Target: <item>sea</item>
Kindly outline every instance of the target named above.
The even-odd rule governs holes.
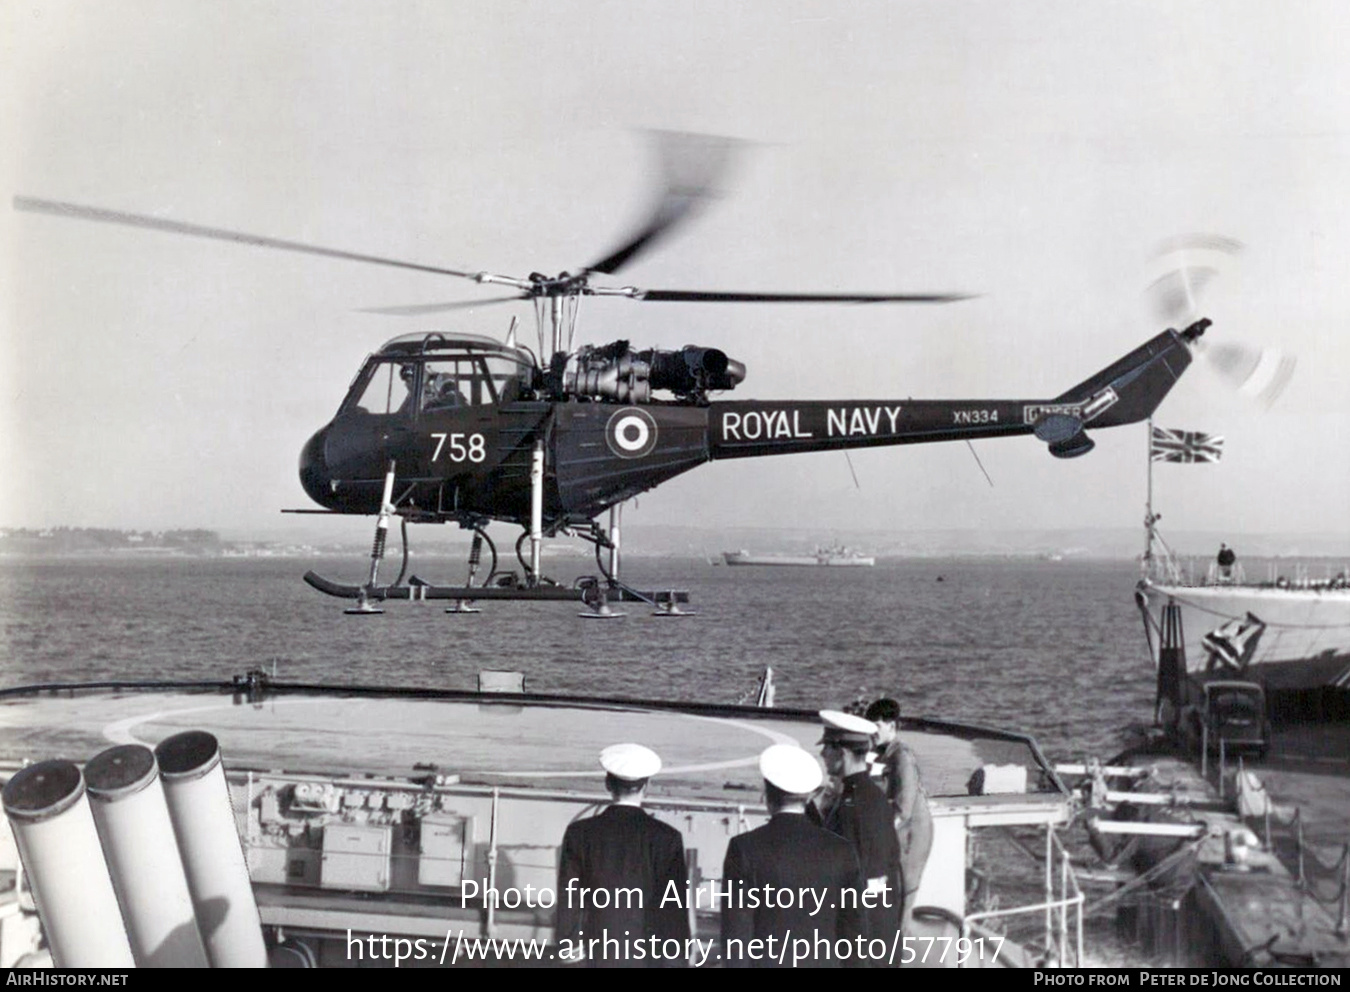
[[[729,703],[752,701],[764,669],[772,667],[778,705],[836,709],[861,697],[894,696],[907,717],[929,717],[1032,733],[1053,761],[1112,756],[1134,743],[1153,715],[1154,673],[1133,593],[1139,566],[1129,561],[951,558],[879,559],[875,568],[726,567],[702,558],[627,557],[623,580],[638,589],[688,589],[695,617],[654,617],[644,604],[625,603],[621,620],[582,619],[572,603],[481,602],[479,614],[447,615],[444,602],[390,602],[382,615],[345,616],[347,602],[320,595],[301,580],[310,568],[338,581],[361,583],[367,566],[359,558],[169,557],[115,555],[104,557],[0,558],[0,685],[101,680],[223,680],[259,667],[287,682],[473,689],[482,669],[520,671],[529,692]],[[466,572],[462,560],[418,557],[409,571],[427,581],[458,585]],[[596,571],[593,561],[547,560],[546,573],[564,582]],[[383,580],[397,573],[396,561],[384,563]]]

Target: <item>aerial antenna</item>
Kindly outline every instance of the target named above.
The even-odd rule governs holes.
[[[855,485],[855,489],[862,490],[848,451],[846,449],[844,452],[847,463]]]
[[[518,324],[518,318],[514,314],[511,318],[510,324],[505,341],[506,346],[512,348],[516,347],[516,335]]]
[[[966,444],[975,460],[982,473],[983,473],[991,488],[994,486],[991,478],[985,469],[978,455],[970,441],[966,440]]]

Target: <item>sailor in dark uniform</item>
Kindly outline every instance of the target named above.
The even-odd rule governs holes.
[[[887,796],[895,812],[895,824],[901,851],[901,877],[905,887],[902,917],[913,909],[913,901],[933,842],[933,824],[931,812],[921,780],[916,757],[897,735],[901,714],[899,703],[891,698],[881,698],[872,703],[865,712],[864,717],[878,727],[871,762],[871,776]]]
[[[877,728],[876,724],[857,716],[837,711],[820,711],[825,730],[820,742],[827,772],[841,783],[838,798],[829,809],[822,811],[825,828],[848,840],[856,851],[868,895],[867,921],[870,938],[884,940],[889,947],[901,925],[903,887],[900,846],[894,821],[894,811],[884,792],[871,780],[869,755]]]
[[[674,957],[650,954],[652,936],[662,942],[673,938],[685,949],[690,932],[685,900],[687,873],[683,840],[679,830],[652,817],[641,808],[648,782],[661,768],[660,756],[640,744],[616,744],[601,751],[600,760],[613,803],[597,816],[575,821],[566,828],[560,851],[555,935],[560,943],[560,958],[573,963],[584,960],[593,967],[682,966],[687,962],[682,953]],[[639,941],[649,950],[640,959],[633,954]],[[681,899],[668,898],[671,892],[681,893]]]
[[[808,800],[824,779],[816,758],[793,744],[772,745],[760,757],[760,770],[765,782],[765,799],[772,818],[766,825],[731,838],[723,867],[721,916],[724,962],[728,967],[855,966],[865,963],[857,959],[857,937],[867,937],[861,897],[863,882],[856,856],[848,842],[811,822],[806,813]],[[795,898],[755,899],[750,895],[790,892]],[[839,941],[850,943],[851,951],[847,957],[836,952]]]

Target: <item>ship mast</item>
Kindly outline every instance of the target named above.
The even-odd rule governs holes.
[[[1142,577],[1147,578],[1152,574],[1153,548],[1155,534],[1155,525],[1160,516],[1154,514],[1152,506],[1153,489],[1152,448],[1153,420],[1151,416],[1147,420],[1146,448],[1147,468],[1147,487],[1145,520],[1146,532],[1146,544],[1141,563]]]

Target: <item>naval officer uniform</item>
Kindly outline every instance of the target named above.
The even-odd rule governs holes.
[[[730,839],[723,869],[721,916],[724,962],[727,967],[781,967],[793,965],[820,967],[858,966],[856,937],[867,937],[860,899],[863,882],[856,857],[849,843],[812,822],[805,813],[807,800],[824,779],[816,759],[795,745],[773,745],[761,754],[760,765],[772,818],[767,824]],[[798,940],[809,940],[809,958],[793,960]],[[852,953],[842,960],[835,948],[837,940],[852,942]],[[770,906],[764,893],[792,891],[793,900],[775,898]]]
[[[683,840],[679,830],[652,817],[641,808],[647,780],[661,769],[656,753],[638,744],[620,744],[604,749],[600,761],[607,774],[607,784],[615,802],[598,815],[571,823],[566,829],[560,850],[555,935],[564,948],[584,947],[586,963],[594,967],[653,967],[685,965],[683,949],[678,957],[652,956],[650,938],[679,940],[682,950],[690,934],[686,900],[687,873]],[[635,950],[640,941],[646,949],[639,958]],[[679,898],[665,898],[674,892]]]
[[[900,846],[894,819],[894,811],[884,792],[871,780],[869,754],[877,724],[857,716],[835,711],[821,711],[825,729],[821,741],[830,771],[840,777],[840,790],[837,799],[824,815],[824,827],[850,843],[856,852],[871,905],[866,911],[869,936],[891,944],[902,920],[903,887]]]

